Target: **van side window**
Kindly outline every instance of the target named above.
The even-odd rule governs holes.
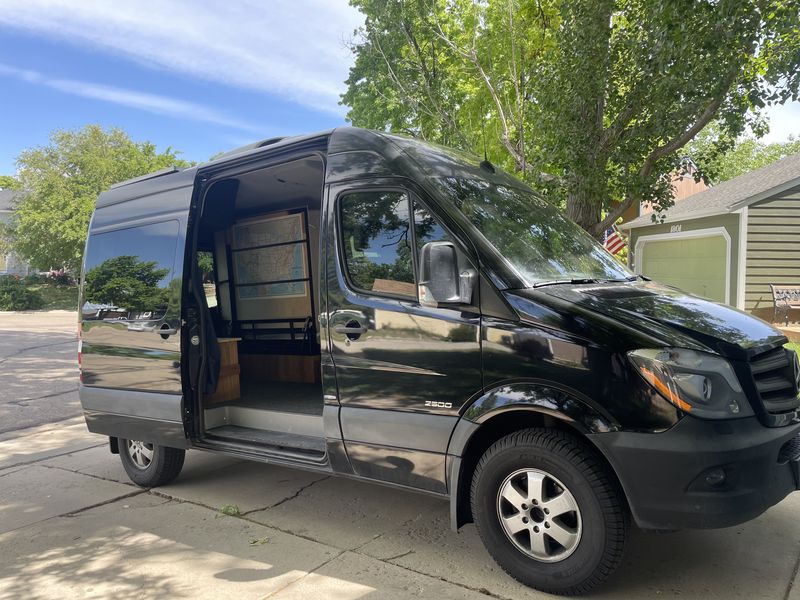
[[[419,256],[422,248],[426,243],[438,241],[453,241],[449,235],[436,220],[434,216],[415,198],[413,202],[415,235],[417,250],[417,255]]]
[[[181,277],[173,279],[173,271],[179,227],[177,221],[163,222],[91,235],[88,242],[83,285],[83,304],[81,308],[84,320],[158,320],[163,318],[171,301],[180,303]]]
[[[342,242],[347,272],[351,283],[359,289],[384,294],[417,298],[411,249],[411,239],[408,195],[402,192],[386,191],[352,192],[340,199],[340,222]]]

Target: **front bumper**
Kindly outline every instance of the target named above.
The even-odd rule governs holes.
[[[781,428],[768,428],[761,425],[755,417],[728,421],[709,421],[687,416],[666,432],[658,433],[615,432],[589,435],[591,439],[611,463],[626,494],[633,517],[638,526],[647,529],[719,528],[735,525],[753,519],[800,487],[800,424]],[[725,475],[720,483],[720,469]],[[708,483],[709,475],[716,484]]]

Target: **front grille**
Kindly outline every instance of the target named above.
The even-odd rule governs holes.
[[[759,397],[767,411],[771,413],[781,413],[796,410],[800,405],[793,356],[792,352],[780,347],[757,355],[750,359],[750,369]]]

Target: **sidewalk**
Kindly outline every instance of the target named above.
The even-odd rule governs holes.
[[[105,438],[87,433],[80,419],[0,435],[0,599],[89,598],[334,598],[338,600],[411,598],[474,599],[527,599],[547,597],[515,583],[497,568],[483,548],[473,525],[456,534],[448,529],[447,503],[409,493],[190,450],[182,476],[172,485],[147,492],[129,484],[117,457],[109,454]],[[764,598],[800,600],[800,581],[796,581],[800,543],[800,494],[794,495],[752,523],[726,530],[655,535],[633,531],[625,562],[612,580],[591,598]],[[222,516],[217,510],[224,506],[238,506],[241,516]]]

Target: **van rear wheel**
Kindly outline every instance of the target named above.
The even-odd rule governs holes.
[[[584,594],[604,581],[620,564],[626,536],[627,518],[624,504],[605,467],[588,447],[577,438],[563,431],[543,429],[527,429],[509,435],[499,440],[486,451],[475,470],[471,490],[473,518],[486,548],[501,567],[520,582],[545,592],[566,595]]]
[[[124,468],[131,481],[140,486],[149,488],[165,485],[174,480],[180,473],[184,464],[185,450],[161,446],[151,443],[135,440],[119,439],[119,453]]]

